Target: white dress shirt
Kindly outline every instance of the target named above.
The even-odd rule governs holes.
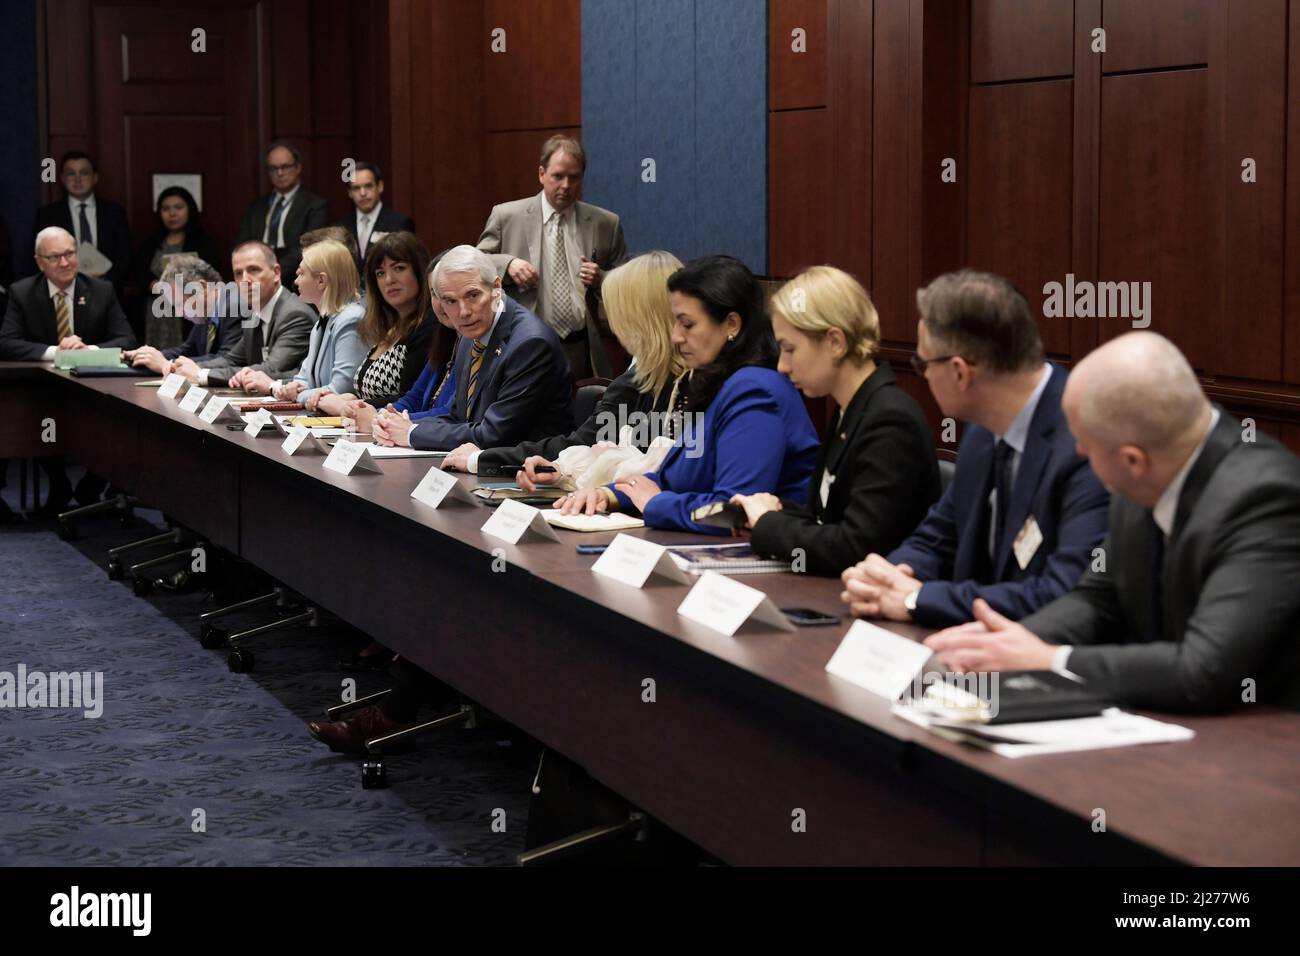
[[[283,194],[275,193],[268,207],[266,223],[264,227],[264,241],[274,248],[284,248],[284,227],[293,201],[300,188],[300,184],[294,187],[290,192]],[[275,237],[265,238],[270,226],[270,218],[273,214],[276,205],[283,198],[285,206],[282,210]]]
[[[362,259],[364,259],[370,237],[373,232],[382,208],[382,201],[379,201],[369,213],[364,213],[358,208],[356,227],[359,251]]]
[[[96,201],[93,193],[84,200],[79,200],[69,194],[67,198],[73,226],[73,233],[78,245],[86,241],[97,248],[97,236]],[[89,237],[81,236],[80,213],[83,201],[91,233]]]
[[[1211,407],[1211,417],[1209,425],[1200,442],[1160,496],[1152,509],[1152,518],[1167,539],[1172,530],[1180,496],[1188,476],[1201,455],[1221,416],[1218,409]],[[1073,677],[1067,669],[1067,665],[1070,654],[1073,649],[1073,645],[1063,645],[1055,652],[1051,670]]]

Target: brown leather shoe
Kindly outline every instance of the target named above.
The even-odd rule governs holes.
[[[360,711],[351,719],[339,721],[312,721],[307,727],[314,738],[328,745],[332,751],[360,755],[368,753],[365,744],[366,740],[406,729],[415,725],[410,723],[398,723],[387,718],[378,706],[370,706]],[[387,753],[396,753],[409,750],[412,744],[408,742],[388,749]]]

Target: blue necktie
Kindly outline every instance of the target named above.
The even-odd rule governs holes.
[[[84,243],[95,245],[93,233],[91,229],[87,213],[87,204],[83,201],[80,205],[79,215],[80,227],[80,241]]]
[[[271,214],[268,224],[265,240],[267,244],[273,247],[277,247],[279,224],[283,214],[285,200],[283,196],[278,196],[277,200]]]

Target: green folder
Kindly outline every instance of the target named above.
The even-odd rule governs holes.
[[[63,370],[79,367],[94,367],[109,368],[122,366],[121,348],[88,349],[59,350],[55,352],[54,367]]]

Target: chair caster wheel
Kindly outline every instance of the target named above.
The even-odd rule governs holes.
[[[388,784],[385,765],[382,758],[368,757],[361,762],[361,780],[363,789],[379,789],[386,788]]]
[[[255,660],[252,652],[237,647],[231,649],[227,661],[229,670],[235,673],[246,673],[254,670]]]
[[[71,541],[77,539],[77,532],[74,526],[66,522],[60,521],[56,533],[60,540],[67,541]]]
[[[123,576],[123,569],[120,562],[115,558],[110,558],[108,563],[107,572],[109,580],[121,580]]]
[[[148,596],[154,592],[154,585],[152,579],[138,576],[133,579],[132,588],[135,595],[139,597]]]
[[[200,645],[205,649],[219,649],[227,645],[229,633],[226,629],[212,624],[204,623],[201,627],[199,638]]]

